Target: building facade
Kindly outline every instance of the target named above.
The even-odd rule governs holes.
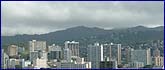
[[[65,48],[64,51],[64,60],[68,61],[66,62],[71,62],[71,58],[72,54],[71,50],[69,48]]]
[[[69,48],[71,50],[72,54],[72,56],[79,56],[79,42],[72,41],[70,42],[71,41],[66,41],[65,44],[65,48]]]
[[[46,45],[46,41],[41,41],[31,40],[33,41],[29,41],[30,57],[30,60],[33,64],[34,60],[35,62],[37,58],[45,57],[43,58],[47,59]]]
[[[160,67],[164,66],[164,57],[156,56],[158,57],[154,57],[154,65]]]
[[[2,49],[2,53],[0,54],[2,54],[1,59],[1,67],[4,68],[8,68],[9,63],[8,65],[9,61],[9,57],[4,51],[4,49]]]
[[[156,57],[160,56],[160,51],[157,47],[153,52],[153,56]]]
[[[19,55],[18,54],[18,46],[14,45],[10,45],[8,48],[8,55],[12,57],[15,56]]]
[[[139,62],[135,61],[131,63],[131,67],[134,68],[143,68],[144,67],[144,63],[143,62]]]
[[[103,61],[103,47],[98,44],[100,43],[96,43],[93,45],[88,45],[87,54],[87,61],[92,63],[92,68],[99,68],[100,66],[100,61]]]
[[[100,64],[100,68],[118,68],[117,65],[117,61],[115,60],[112,60],[108,61],[101,61]]]
[[[47,68],[48,67],[47,62],[47,60],[43,58],[39,58],[41,59],[37,58],[36,61],[35,63],[34,61],[34,68]]]
[[[46,41],[41,41],[31,40],[33,41],[29,41],[30,52],[31,51],[37,51],[41,50],[42,51],[46,51]]]
[[[110,59],[115,60],[113,59],[117,60],[117,64],[121,64],[121,44],[115,44],[111,43],[110,48]]]
[[[81,58],[77,56],[72,56],[72,59],[74,59],[70,62],[65,61],[65,60],[60,62],[59,61],[57,65],[56,63],[57,67],[58,68],[84,68],[82,69],[87,68],[91,68],[91,62],[86,62],[85,63],[84,58]]]
[[[30,61],[33,63],[34,60],[38,58],[38,51],[32,51],[34,52],[30,52]]]
[[[49,60],[58,59],[56,60],[61,60],[62,58],[62,50],[60,46],[53,44],[53,45],[48,47],[49,49],[48,48],[49,52],[48,50],[49,56]]]
[[[133,61],[139,62],[143,62],[145,66],[146,65],[151,65],[151,58],[150,49],[144,50],[141,49],[135,50],[132,49],[131,52],[131,62],[135,62]]]
[[[126,47],[125,52],[126,50],[126,62],[127,64],[131,62],[131,48],[130,47]]]

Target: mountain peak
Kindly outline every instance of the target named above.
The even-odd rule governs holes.
[[[69,28],[67,29],[85,29],[90,27],[81,26],[78,26]]]
[[[135,28],[142,29],[147,28],[147,27],[139,25],[140,26],[133,27]]]
[[[126,29],[117,30],[117,31],[113,29],[111,30],[105,30],[100,28],[94,27],[76,26],[78,27],[67,28],[69,29],[57,31],[45,34],[37,35],[26,35],[10,36],[2,36],[3,41],[2,42],[3,44],[7,44],[21,42],[25,42],[29,41],[33,39],[40,40],[44,40],[48,42],[48,44],[51,44],[55,42],[60,43],[62,43],[67,40],[71,40],[84,41],[89,41],[89,43],[91,43],[95,41],[108,41],[106,42],[117,41],[128,40],[125,42],[131,42],[137,40],[141,41],[142,40],[151,40],[160,39],[162,40],[164,36],[163,35],[163,31],[162,27],[164,27],[165,26],[158,27],[155,29],[156,28],[149,28],[142,26],[138,26]],[[140,37],[139,35],[140,33]],[[158,28],[158,31],[157,29]]]
[[[90,29],[95,30],[104,30],[104,29],[96,27],[91,27],[81,26],[78,26],[74,27],[66,29],[67,30],[92,30]]]
[[[161,28],[160,29],[162,28],[163,30],[164,26],[159,26],[154,28],[159,28],[157,29]]]
[[[160,30],[164,30],[164,26],[157,26],[159,27],[152,28],[152,29],[160,31]]]
[[[89,28],[85,26],[75,26],[77,27],[72,27],[75,28]]]

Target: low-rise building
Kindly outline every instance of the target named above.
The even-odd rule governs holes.
[[[140,68],[144,67],[144,63],[143,62],[139,62],[135,61],[136,62],[132,62],[131,65],[132,68]]]
[[[43,58],[39,59],[38,57],[36,60],[36,62],[34,62],[34,68],[47,68],[48,67],[47,62],[47,60]]]

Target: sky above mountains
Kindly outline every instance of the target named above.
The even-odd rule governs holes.
[[[148,27],[164,26],[164,5],[162,0],[162,2],[158,1],[157,2],[147,1],[136,2],[136,1],[129,2],[125,1],[121,2],[115,1],[108,1],[96,2],[98,1],[93,2],[89,1],[90,2],[80,2],[72,1],[68,2],[52,1],[48,2],[44,1],[40,2],[34,1],[27,1],[29,2],[23,1],[19,1],[21,2],[15,1],[3,1],[1,7],[2,13],[1,11],[2,17],[1,15],[2,22],[1,24],[2,28],[1,32],[3,36],[8,36],[18,34],[41,34],[73,27],[78,26],[97,27],[106,29],[119,28],[132,27],[140,25]]]

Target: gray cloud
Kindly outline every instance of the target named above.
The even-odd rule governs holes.
[[[113,1],[105,2],[107,1],[99,2],[95,1],[95,2],[56,2],[33,2],[22,2],[24,1],[18,2],[12,2],[6,1],[8,2],[2,2],[2,30],[2,35],[6,35],[25,34],[41,34],[64,29],[76,26],[80,26],[97,27],[108,29],[113,28],[130,27],[134,26],[141,25],[149,27],[153,27],[163,25],[164,21],[164,13],[163,2],[135,2],[137,1],[129,2],[116,2],[118,1],[112,2]]]

